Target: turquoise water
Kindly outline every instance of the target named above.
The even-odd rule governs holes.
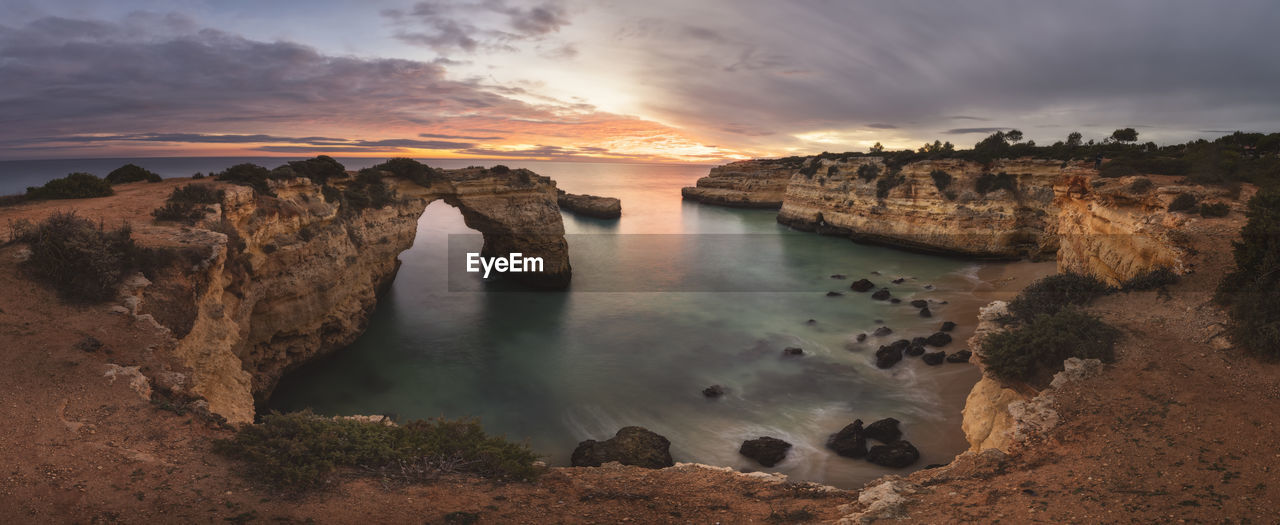
[[[552,464],[565,464],[576,443],[586,438],[604,439],[625,425],[641,425],[670,438],[675,459],[748,469],[754,465],[736,453],[742,440],[770,434],[795,444],[788,459],[773,469],[803,479],[853,487],[888,471],[865,462],[832,456],[823,446],[826,437],[854,419],[897,418],[924,456],[918,466],[945,462],[966,448],[958,423],[965,395],[978,376],[974,367],[954,364],[930,368],[912,357],[889,371],[874,368],[872,353],[882,341],[931,333],[944,318],[970,325],[978,297],[968,292],[983,288],[975,263],[854,244],[844,240],[791,231],[776,224],[772,211],[727,209],[682,202],[678,190],[706,173],[705,167],[553,163],[527,163],[530,168],[556,179],[566,191],[620,197],[625,211],[620,222],[564,217],[574,272],[572,289],[563,293],[511,292],[490,284],[487,291],[449,291],[449,235],[470,233],[457,210],[437,201],[422,216],[414,246],[402,254],[403,265],[390,292],[379,305],[365,334],[352,346],[286,376],[269,403],[279,411],[309,408],[324,414],[394,414],[397,418],[479,417],[488,431],[527,441]],[[847,290],[849,280],[830,279],[835,272],[885,282],[898,275],[916,278],[891,288],[902,299],[930,297],[951,302],[934,308],[934,319],[921,319],[912,307],[871,301],[865,294],[825,297],[826,290]],[[878,318],[897,332],[893,336],[854,345],[855,334],[876,329]],[[707,400],[699,392],[710,384],[723,384],[730,391],[723,399]],[[805,356],[786,359],[780,354],[785,346],[802,346]],[[718,292],[647,291],[672,289],[729,290]],[[926,292],[922,286],[930,283],[950,292]],[[963,331],[948,350],[963,349]]]

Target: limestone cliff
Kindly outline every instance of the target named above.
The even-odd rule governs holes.
[[[521,169],[499,175],[479,168],[445,173],[425,186],[391,176],[383,180],[396,188],[397,197],[387,206],[358,209],[327,198],[324,191],[304,178],[271,183],[275,198],[256,195],[249,187],[229,186],[222,201],[199,226],[174,232],[175,243],[206,248],[209,255],[191,273],[187,323],[170,323],[178,342],[174,354],[191,370],[191,393],[207,399],[210,410],[234,422],[252,421],[256,401],[264,400],[284,373],[312,358],[348,345],[364,331],[380,290],[390,283],[399,265],[398,254],[413,245],[419,216],[428,204],[439,198],[460,209],[467,225],[485,235],[484,252],[491,254],[517,252],[544,257],[545,273],[526,275],[531,285],[553,288],[567,286],[571,271],[553,182]],[[142,304],[139,313],[161,312],[183,302],[157,293],[152,302],[145,289],[134,302]]]
[[[710,204],[738,207],[757,208],[778,208],[782,206],[788,184],[799,167],[799,158],[788,159],[765,159],[741,161],[712,168],[708,176],[700,178],[693,187],[682,188],[682,195],[684,199]]]
[[[1060,161],[1026,159],[1000,160],[989,166],[962,160],[919,161],[893,168],[880,157],[829,158],[815,157],[808,161],[810,175],[796,175],[788,186],[778,221],[794,228],[847,237],[857,241],[884,244],[925,251],[952,253],[975,257],[1008,259],[1049,257],[1057,248],[1053,186],[1062,178],[1081,169],[1074,165],[1066,166]]]

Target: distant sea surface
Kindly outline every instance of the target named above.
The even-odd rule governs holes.
[[[308,364],[283,378],[268,407],[280,411],[311,409],[322,414],[394,414],[398,419],[478,417],[488,431],[527,441],[553,465],[565,465],[579,440],[610,438],[621,426],[640,425],[670,438],[675,460],[782,472],[796,478],[852,488],[892,470],[832,454],[823,446],[828,436],[853,421],[895,417],[923,455],[914,468],[947,461],[967,447],[959,425],[965,396],[979,376],[975,367],[955,364],[928,366],[910,356],[889,371],[874,367],[874,349],[895,339],[930,335],[944,319],[962,324],[947,351],[960,350],[972,330],[978,305],[1008,296],[992,292],[992,282],[1013,268],[856,244],[843,239],[793,231],[776,223],[774,211],[721,208],[681,201],[680,188],[707,174],[709,167],[524,161],[426,160],[440,167],[501,163],[551,176],[565,191],[620,197],[624,216],[615,222],[564,215],[573,272],[573,287],[562,293],[518,292],[479,283],[472,287],[450,286],[451,243],[480,242],[464,224],[459,211],[438,200],[427,208],[395,281],[373,315],[368,330],[352,346]],[[75,170],[102,175],[129,161],[170,177],[217,171],[243,161],[273,167],[289,159],[170,158],[0,162],[0,193],[12,193]],[[737,453],[743,439],[775,436],[794,444],[785,462],[765,470]],[[933,305],[933,318],[921,318],[913,307],[876,301],[847,289],[852,280],[864,277],[889,287],[905,302],[922,297],[948,303]],[[890,326],[894,334],[857,344],[855,336]],[[705,399],[700,390],[716,383],[729,392],[721,399]],[[372,165],[381,159],[340,159],[350,170]],[[802,347],[803,357],[783,357],[784,347]],[[887,282],[898,275],[909,279],[896,286]]]

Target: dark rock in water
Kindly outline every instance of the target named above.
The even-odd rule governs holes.
[[[936,332],[928,337],[926,340],[926,344],[930,346],[939,347],[945,346],[952,341],[952,337],[948,334],[944,332]]]
[[[938,352],[926,353],[921,356],[922,361],[929,365],[938,365],[943,363],[945,356],[945,351],[936,351]]]
[[[898,350],[904,350],[911,345],[909,341],[905,339],[901,339],[893,342],[888,345],[891,348]]]
[[[876,366],[882,369],[886,369],[891,367],[902,360],[904,350],[887,346],[881,346],[876,353]]]
[[[922,308],[919,312],[919,316],[927,318],[932,317],[932,313],[930,309],[926,307]]]
[[[843,293],[835,291],[830,291],[826,293],[827,298],[828,297],[836,297],[843,296]]]
[[[871,271],[870,274],[878,276],[881,275],[881,272],[877,271]]]
[[[772,467],[783,460],[792,445],[780,439],[769,437],[761,437],[756,439],[744,441],[739,450],[740,454],[756,461],[766,467]]]
[[[872,439],[886,443],[890,443],[899,440],[902,436],[902,431],[899,429],[900,421],[894,418],[885,418],[867,425],[864,429],[864,434],[867,438]]]
[[[885,326],[881,326],[876,329],[872,334],[879,337],[889,335],[893,332],[889,327]]]
[[[863,342],[867,339],[868,335],[865,333],[859,333],[856,337],[856,341],[859,342]]]
[[[918,308],[926,308],[929,304],[927,300],[917,299],[910,302],[911,306]]]
[[[702,390],[702,394],[706,397],[711,398],[717,398],[723,396],[726,392],[725,388],[718,384],[712,385]]]
[[[956,328],[956,323],[949,321],[944,321],[941,325],[939,330],[942,332],[950,332]]]
[[[813,325],[817,324],[817,321],[814,319],[809,319],[804,323],[808,325]]]
[[[856,420],[828,438],[826,446],[840,456],[854,458],[860,458],[866,455],[867,451],[861,420]]]
[[[902,302],[902,300],[898,298],[895,297],[890,299],[890,302],[894,304],[898,304]]]
[[[877,445],[870,448],[866,455],[867,461],[882,466],[894,468],[904,468],[918,461],[920,453],[909,441],[901,440],[883,445]]]
[[[559,207],[575,213],[602,219],[615,219],[621,216],[621,209],[620,200],[616,198],[601,197],[590,195],[582,195],[566,193],[562,190],[558,190],[558,203]]]
[[[891,294],[889,290],[882,288],[872,294],[872,299],[877,300],[886,300],[890,298]]]
[[[973,353],[970,350],[966,349],[947,355],[945,360],[950,363],[968,363]]]
[[[913,344],[907,348],[904,352],[905,355],[914,357],[919,356],[925,353],[925,348],[919,345]]]
[[[655,469],[673,466],[674,462],[670,454],[670,441],[664,437],[641,427],[629,426],[619,430],[614,437],[604,441],[586,440],[580,443],[571,455],[571,465],[577,467],[590,467],[599,466],[607,462],[616,461],[623,464]]]
[[[926,341],[926,337],[914,337],[911,341],[912,345],[920,346],[924,345]]]
[[[842,274],[834,274],[830,276],[830,278],[835,279],[841,280],[846,279],[846,276]]]
[[[880,319],[875,319],[874,322],[876,324],[884,324],[884,320]]]
[[[804,353],[801,347],[788,347],[783,350],[783,356],[800,356]]]
[[[872,289],[875,285],[870,281],[864,278],[854,282],[850,284],[850,289],[856,292],[866,292]]]
[[[923,288],[926,290],[932,290],[935,288],[934,285],[930,284],[926,284]]]
[[[925,466],[922,470],[925,470],[939,468],[947,466],[947,464],[938,464],[934,463],[936,464],[930,464]]]
[[[901,277],[890,281],[894,284],[902,284],[906,279]]]

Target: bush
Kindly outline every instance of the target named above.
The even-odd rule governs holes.
[[[502,165],[495,165],[488,171],[498,174],[507,174],[512,170],[508,166]]]
[[[935,186],[939,192],[944,192],[949,186],[953,180],[950,174],[942,170],[933,170],[930,175],[934,182]]]
[[[988,172],[980,175],[975,184],[975,188],[979,193],[984,194],[1002,189],[1007,190],[1012,193],[1016,193],[1018,187],[1016,177],[1004,172],[997,174],[993,174]]]
[[[380,208],[395,202],[397,194],[395,190],[385,185],[382,180],[380,171],[374,168],[367,168],[360,171],[354,180],[346,186],[342,193],[344,206],[344,210],[350,213],[369,208]]]
[[[273,196],[268,183],[270,172],[264,167],[249,163],[242,163],[230,167],[216,175],[216,180],[231,182],[240,185],[253,187],[256,192],[264,195]]]
[[[152,211],[152,216],[158,221],[170,221],[184,223],[189,225],[193,225],[203,218],[211,211],[208,207],[179,202],[167,202],[166,204]]]
[[[295,176],[308,178],[315,184],[322,185],[333,179],[346,177],[346,170],[343,165],[328,155],[320,155],[310,159],[288,162],[287,165]]]
[[[880,169],[878,165],[874,164],[862,164],[857,170],[857,176],[864,181],[869,182],[877,178],[880,173]]]
[[[538,457],[527,446],[487,435],[476,421],[419,420],[396,426],[342,419],[328,419],[304,412],[287,414],[274,413],[263,416],[261,424],[242,426],[233,438],[215,441],[214,451],[245,462],[244,474],[249,478],[279,489],[307,490],[321,487],[331,479],[339,468],[360,468],[359,472],[402,478],[406,481],[420,481],[442,472],[468,472],[499,479],[528,480],[538,475],[533,463]]]
[[[1160,288],[1177,283],[1180,277],[1170,269],[1165,267],[1160,267],[1134,277],[1122,283],[1121,289],[1127,291],[1142,291]]]
[[[1198,203],[1198,199],[1194,195],[1185,193],[1184,194],[1180,194],[1172,201],[1168,207],[1168,212],[1189,212],[1195,209]]]
[[[1053,373],[1062,369],[1062,361],[1072,357],[1084,359],[1094,358],[1108,362],[1114,360],[1114,346],[1120,335],[1117,330],[1107,325],[1095,317],[1074,308],[1066,308],[1052,314],[1039,314],[1029,322],[1010,331],[996,333],[986,337],[982,345],[982,364],[1000,379],[1007,381],[1023,381],[1045,383]]]
[[[137,165],[130,163],[114,170],[108,174],[105,180],[112,185],[125,183],[142,181],[153,182],[162,182],[161,176]]]
[[[410,158],[398,157],[400,158],[393,158],[372,167],[375,170],[390,172],[394,177],[404,178],[423,186],[428,186],[437,178],[435,170],[427,165]]]
[[[226,192],[222,190],[214,190],[209,184],[192,184],[175,188],[167,200],[169,202],[177,202],[199,204],[217,204],[221,203]]]
[[[173,221],[193,225],[204,217],[212,210],[206,205],[221,203],[226,191],[215,190],[206,184],[191,184],[175,188],[167,200],[166,204],[152,212],[153,217],[159,221]]]
[[[1247,214],[1248,221],[1241,231],[1241,240],[1234,244],[1235,269],[1224,278],[1218,290],[1217,300],[1226,306],[1232,320],[1231,334],[1235,343],[1255,354],[1270,359],[1280,359],[1280,295],[1274,292],[1280,288],[1280,189],[1272,188],[1260,192],[1249,201]]]
[[[811,178],[817,173],[818,167],[818,163],[816,160],[808,163],[803,167],[799,171],[799,173],[807,178]]]
[[[1150,190],[1155,184],[1148,178],[1143,177],[1133,180],[1127,189],[1132,193],[1144,193]]]
[[[113,195],[114,191],[110,183],[91,174],[76,172],[62,178],[52,180],[39,187],[27,187],[26,197],[33,199],[71,199],[101,197]]]
[[[145,264],[158,264],[158,258],[151,253],[136,246],[131,236],[131,230],[127,225],[113,231],[106,231],[89,220],[68,212],[58,212],[36,225],[27,227],[20,234],[19,242],[28,243],[33,255],[22,265],[28,275],[55,288],[64,299],[89,302],[98,302],[116,297],[116,287],[124,277],[135,271],[143,269]]]
[[[1099,172],[1099,176],[1106,178],[1116,178],[1130,176],[1138,174],[1138,170],[1128,163],[1121,161],[1111,161],[1104,165]]]
[[[1199,210],[1200,215],[1207,218],[1216,217],[1225,217],[1229,215],[1230,209],[1229,205],[1225,203],[1201,203]]]
[[[1020,320],[1029,321],[1040,315],[1052,315],[1068,306],[1083,305],[1112,291],[1111,287],[1091,276],[1067,273],[1048,276],[1038,280],[1027,287],[1009,303],[1009,310]]]
[[[877,198],[882,199],[886,198],[892,189],[900,185],[906,181],[905,177],[895,174],[886,174],[886,176],[878,180],[876,184],[876,192]]]

